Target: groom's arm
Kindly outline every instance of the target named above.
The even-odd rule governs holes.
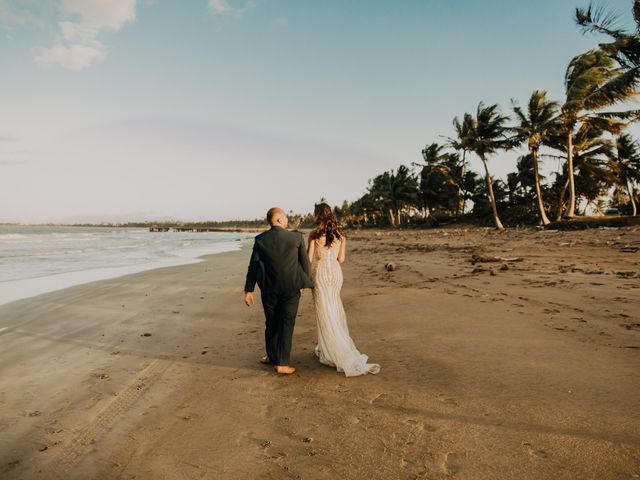
[[[260,257],[256,241],[254,243],[252,254],[250,260],[246,277],[244,292],[253,292],[257,281],[260,270]]]

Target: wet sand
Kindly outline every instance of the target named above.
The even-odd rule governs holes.
[[[281,378],[257,361],[263,352],[261,309],[242,305],[242,286],[250,249],[207,257],[203,263],[154,270],[67,289],[0,306],[0,477],[4,479],[337,479],[640,479],[640,229],[633,227],[568,232],[511,230],[501,234],[485,229],[444,229],[424,231],[351,232],[349,239],[343,296],[353,338],[360,349],[383,367],[380,374],[348,379],[316,361],[313,355],[315,329],[310,292],[303,297],[295,333],[293,358],[298,374]],[[383,265],[393,261],[398,269],[388,273]]]

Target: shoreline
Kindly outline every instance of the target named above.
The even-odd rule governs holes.
[[[638,326],[638,255],[623,248],[640,243],[639,229],[574,232],[498,232],[446,228],[425,233],[406,231],[350,232],[342,295],[352,336],[359,350],[383,368],[379,375],[348,378],[318,363],[314,356],[315,324],[311,294],[303,295],[296,324],[292,360],[298,371],[293,377],[279,377],[257,362],[263,351],[263,319],[259,303],[250,309],[242,304],[242,285],[251,248],[203,257],[203,262],[154,270],[83,285],[0,306],[1,327],[0,375],[0,476],[8,480],[27,478],[197,478],[213,479],[346,478],[539,480],[632,478],[640,472],[640,332]],[[388,260],[398,265],[392,273],[383,268]]]
[[[150,229],[160,226],[153,224],[142,224],[138,225],[124,224],[59,224],[55,223],[47,224],[37,223],[33,224],[27,223],[0,223],[0,227],[16,227],[23,228],[33,227],[54,228],[58,227],[63,228],[95,228],[99,229],[103,228],[130,229],[140,229],[149,231]],[[261,232],[268,228],[266,225],[263,227],[199,227],[195,226],[191,227],[186,227],[176,225],[166,227],[168,230],[175,227],[184,228],[188,231],[200,231],[197,229],[202,228],[202,231],[226,233],[256,233]],[[165,228],[163,225],[159,228]]]
[[[19,300],[34,297],[39,295],[93,282],[110,279],[156,269],[202,262],[202,257],[209,255],[214,255],[241,249],[250,239],[230,239],[217,243],[213,243],[209,246],[192,249],[176,250],[172,255],[165,258],[142,263],[137,263],[112,267],[102,267],[50,274],[48,275],[0,282],[0,306]]]

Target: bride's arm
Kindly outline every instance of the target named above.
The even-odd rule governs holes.
[[[346,258],[346,238],[343,234],[341,237],[340,247],[338,257],[338,261],[343,264]]]
[[[307,254],[310,263],[314,260],[313,259],[315,251],[315,241],[311,238],[311,234],[308,239]]]

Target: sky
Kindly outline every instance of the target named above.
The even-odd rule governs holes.
[[[322,196],[334,204],[355,200],[365,192],[368,180],[381,172],[421,161],[421,148],[452,134],[452,118],[475,110],[479,102],[498,103],[508,112],[512,98],[524,105],[534,89],[545,89],[553,99],[562,99],[564,70],[572,57],[596,46],[601,38],[582,34],[572,18],[575,7],[587,5],[581,0],[251,0],[0,0],[0,222],[37,223],[111,222],[141,220],[221,220],[262,217],[271,205],[306,214]],[[500,154],[489,160],[492,174],[503,177],[515,168],[516,153]],[[607,0],[606,5],[630,21],[631,0]],[[557,161],[549,160],[544,168],[547,173],[558,169]],[[480,162],[472,157],[471,167],[480,172]]]

